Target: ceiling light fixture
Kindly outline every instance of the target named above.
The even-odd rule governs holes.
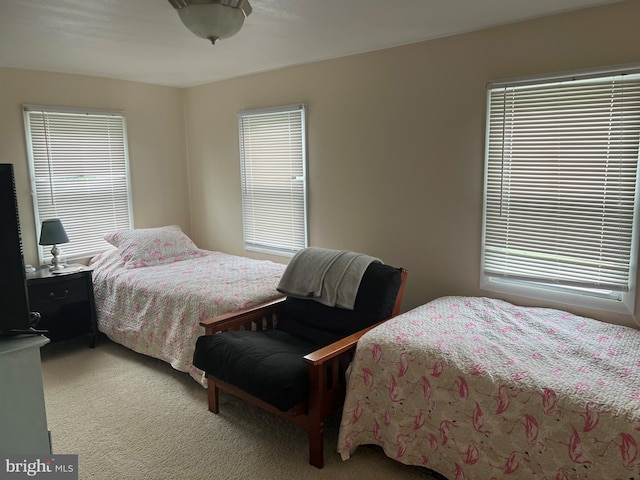
[[[245,18],[253,11],[247,0],[167,0],[177,10],[180,18],[186,27],[199,37],[208,39],[214,44],[219,39],[227,38],[236,34],[242,26]]]

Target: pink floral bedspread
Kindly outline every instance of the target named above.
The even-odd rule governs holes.
[[[95,257],[92,261],[94,290],[99,330],[115,341],[133,350],[168,362],[177,370],[187,372],[200,383],[207,385],[202,371],[191,365],[196,339],[205,333],[199,322],[210,317],[247,307],[282,296],[275,290],[286,265],[268,261],[257,260],[211,251],[205,256],[164,265],[130,269],[125,269],[117,250],[110,250]]]
[[[545,479],[550,480],[640,480],[640,330],[609,324],[552,309],[518,307],[500,300],[468,297],[444,297],[398,316],[366,334],[359,342],[352,366],[339,434],[338,451],[345,460],[362,444],[380,445],[388,456],[406,464],[426,466],[453,480]]]

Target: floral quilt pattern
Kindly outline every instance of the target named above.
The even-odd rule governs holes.
[[[99,330],[115,341],[133,350],[168,362],[177,370],[187,372],[196,380],[207,385],[203,373],[191,364],[197,338],[205,333],[199,322],[211,317],[254,305],[281,296],[276,289],[286,265],[268,261],[258,260],[212,251],[204,251],[204,256],[163,265],[132,269],[127,269],[117,250],[110,250],[95,257],[92,261],[94,290]]]
[[[497,480],[520,479],[571,480],[640,480],[640,330],[611,324],[552,309],[519,307],[497,299],[466,297],[443,297],[392,319],[363,336],[358,345],[352,366],[339,434],[338,451],[346,461],[360,444],[380,445],[388,456],[406,464],[425,466],[453,480]]]

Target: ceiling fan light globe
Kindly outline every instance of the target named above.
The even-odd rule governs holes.
[[[186,27],[197,36],[203,38],[211,40],[213,44],[218,39],[222,39],[230,37],[236,34],[241,28],[244,22],[245,14],[238,8],[217,4],[192,4],[178,10],[180,18]]]

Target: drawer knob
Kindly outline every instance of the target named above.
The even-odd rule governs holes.
[[[52,300],[56,301],[65,300],[69,293],[70,293],[68,289],[65,289],[65,290],[62,296],[58,297],[52,291],[49,295],[49,296]]]

